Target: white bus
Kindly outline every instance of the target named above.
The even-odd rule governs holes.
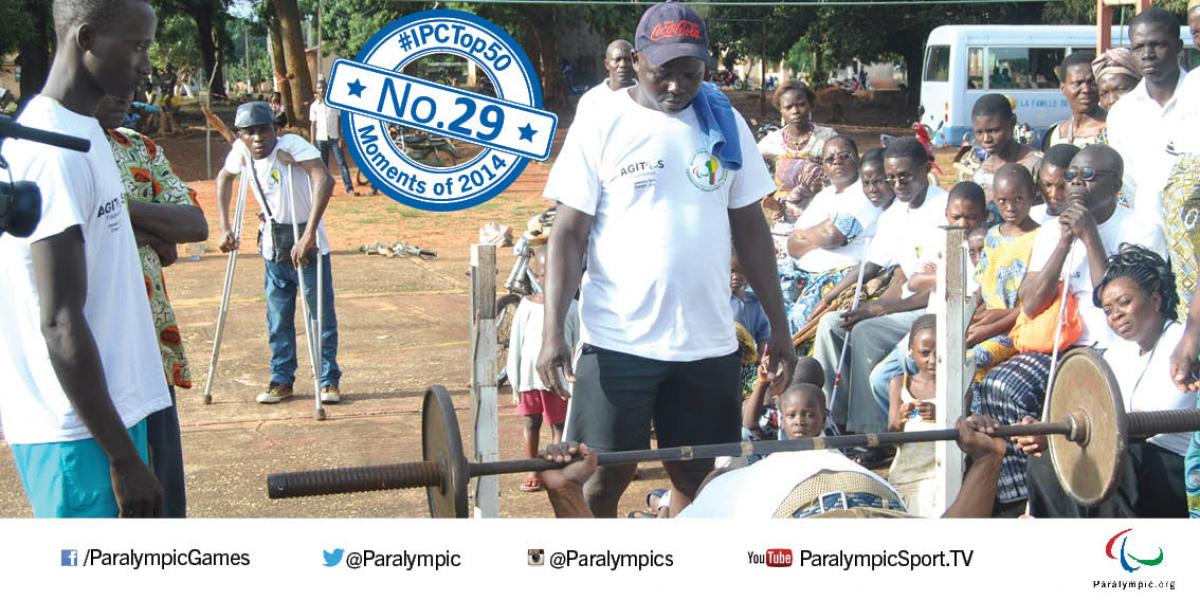
[[[922,113],[921,122],[933,129],[935,145],[957,145],[972,131],[970,114],[975,101],[985,93],[1001,93],[1015,99],[1017,120],[1028,125],[1036,132],[1038,141],[1048,128],[1070,116],[1069,106],[1059,88],[1058,68],[1067,54],[1077,50],[1095,51],[1097,27],[1089,25],[949,25],[933,29],[927,41],[920,95]],[[1200,62],[1200,54],[1192,47],[1190,31],[1181,26],[1180,35],[1186,50],[1181,61],[1188,70]],[[1113,46],[1129,46],[1128,27],[1113,27]]]

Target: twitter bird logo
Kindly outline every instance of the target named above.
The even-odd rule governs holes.
[[[344,552],[344,548],[337,548],[331,551],[327,550],[323,550],[324,566],[329,567],[334,567],[341,563]]]

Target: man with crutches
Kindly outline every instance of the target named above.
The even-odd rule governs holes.
[[[1095,145],[1079,151],[1064,174],[1068,186],[1067,203],[1058,216],[1044,223],[1037,233],[1027,273],[1021,286],[1019,297],[1024,315],[1032,320],[1053,307],[1054,313],[1040,317],[1051,319],[1056,329],[1043,341],[1047,350],[1066,344],[1103,349],[1117,338],[1107,325],[1105,312],[1092,303],[1093,289],[1103,277],[1108,257],[1119,252],[1122,243],[1138,244],[1164,257],[1168,254],[1162,227],[1116,202],[1121,186],[1124,166],[1121,156],[1109,146]],[[1003,424],[1017,423],[1026,417],[1041,419],[1052,370],[1063,353],[1026,352],[1013,357],[989,371],[972,403],[972,411],[994,418]],[[1025,455],[1011,445],[1003,464],[997,499],[997,515],[1017,515],[1025,510]],[[1066,316],[1061,309],[1066,302],[1059,283],[1066,279],[1066,288],[1075,299],[1081,330],[1074,341],[1064,338],[1060,330]]]
[[[237,251],[240,243],[228,215],[234,177],[241,175],[250,181],[248,187],[259,205],[259,247],[265,264],[265,290],[271,359],[271,379],[266,391],[255,398],[266,405],[291,398],[297,365],[294,318],[297,290],[304,297],[302,307],[318,402],[328,404],[340,402],[339,384],[341,373],[336,361],[338,339],[328,238],[321,220],[332,192],[332,179],[316,148],[295,134],[276,135],[270,106],[263,102],[248,102],[238,107],[234,126],[237,137],[217,178],[217,195],[221,218],[221,251]],[[316,341],[315,331],[320,331],[320,343]],[[318,418],[323,414],[318,403]]]

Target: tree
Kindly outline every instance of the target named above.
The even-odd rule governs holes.
[[[313,101],[313,85],[307,63],[301,18],[296,0],[271,0],[286,65],[286,80],[291,92],[289,106],[289,123],[307,127],[307,106]]]
[[[161,22],[173,14],[187,14],[196,24],[195,34],[205,73],[211,78],[211,88],[214,95],[223,96],[225,88],[223,69],[224,65],[223,49],[230,43],[224,26],[227,16],[228,0],[153,0]]]
[[[15,48],[19,51],[16,61],[21,68],[21,76],[19,93],[22,105],[34,96],[44,85],[49,73],[54,40],[52,17],[49,3],[42,0],[24,0],[19,7],[17,3],[5,4],[0,11],[0,47],[0,55],[5,55]]]

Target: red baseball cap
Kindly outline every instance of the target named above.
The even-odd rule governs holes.
[[[650,6],[643,14],[636,30],[635,49],[646,56],[653,64],[660,65],[680,57],[694,57],[707,62],[710,57],[706,27],[702,18],[689,5],[678,2],[664,2]]]

